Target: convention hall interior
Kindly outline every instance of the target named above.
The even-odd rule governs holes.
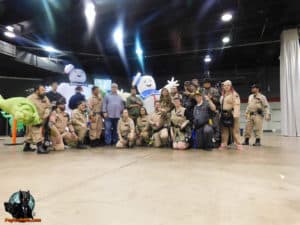
[[[1,179],[0,198],[0,225],[12,222],[25,222],[29,224],[124,225],[197,225],[201,224],[220,225],[300,225],[300,103],[300,0],[294,0],[0,0],[0,175]]]

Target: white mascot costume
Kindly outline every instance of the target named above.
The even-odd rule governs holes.
[[[150,113],[154,112],[154,104],[156,100],[159,100],[160,96],[160,90],[157,90],[155,81],[153,77],[149,75],[143,75],[142,77],[141,73],[138,73],[134,78],[132,82],[132,86],[136,86],[140,96],[142,98],[144,105],[144,106],[149,114]],[[164,87],[167,88],[170,92],[170,89],[174,86],[179,86],[177,79],[176,81],[172,76],[172,79],[167,81],[169,83]]]
[[[66,110],[70,112],[70,110],[68,107],[68,102],[72,95],[74,95],[76,86],[82,86],[83,90],[83,93],[87,100],[91,95],[91,89],[93,85],[89,85],[85,83],[86,81],[86,74],[82,69],[78,69],[73,66],[72,64],[69,64],[65,66],[64,72],[69,75],[69,79],[70,83],[61,83],[58,87],[57,91],[63,95],[66,99],[67,103],[66,106]]]

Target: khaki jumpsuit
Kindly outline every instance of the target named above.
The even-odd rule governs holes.
[[[230,92],[221,97],[221,106],[223,110],[230,111],[232,112],[234,118],[234,122],[232,130],[232,133],[235,144],[239,145],[241,144],[240,131],[240,98],[237,92]],[[223,127],[221,122],[221,132],[222,144],[227,145],[229,137],[230,131],[228,127]]]
[[[117,148],[122,148],[130,146],[130,147],[133,146],[134,141],[135,137],[135,129],[133,120],[131,118],[123,119],[122,116],[118,122],[117,130],[119,139],[119,140],[116,145]]]
[[[74,111],[73,109],[71,121],[75,131],[78,137],[78,141],[83,142],[88,129],[87,126],[87,118],[85,113],[78,109],[75,109]]]
[[[148,145],[150,140],[151,126],[150,128],[149,117],[150,116],[146,115],[145,116],[137,118],[136,130],[137,138],[136,144],[139,146],[144,145]]]
[[[256,94],[258,95],[251,94],[248,99],[248,105],[246,109],[246,116],[247,120],[246,125],[244,138],[250,138],[252,133],[254,127],[254,131],[255,137],[256,139],[260,139],[262,134],[263,124],[264,115],[266,115],[266,118],[270,116],[270,107],[266,97],[260,93]]]
[[[69,116],[66,112],[62,111],[58,108],[50,114],[49,125],[49,126],[51,130],[51,142],[52,140],[54,150],[64,150],[64,143],[68,144],[66,145],[76,146],[78,139],[78,138],[73,127]]]
[[[171,128],[172,138],[173,142],[186,142],[186,137],[187,134],[185,129],[182,130],[181,127],[183,124],[188,122],[187,118],[185,116],[185,110],[187,110],[183,107],[178,108],[180,109],[173,109],[171,113]]]
[[[91,141],[95,140],[100,139],[102,131],[103,125],[103,121],[101,115],[102,104],[103,100],[101,96],[100,95],[98,96],[93,95],[89,98],[88,102],[88,106],[90,111],[90,118],[91,124],[90,128],[89,135]]]
[[[167,113],[162,111],[155,111],[150,115],[149,120],[152,129],[153,135],[152,134],[153,146],[156,147],[160,147],[167,144],[168,142],[168,128],[166,128],[169,124]]]
[[[27,97],[35,106],[38,112],[41,121],[45,121],[50,114],[51,110],[51,104],[49,100],[46,96],[45,96],[42,100],[35,92]],[[43,141],[44,138],[42,132],[42,123],[41,125],[37,125],[33,126],[31,125],[26,127],[25,142],[27,143],[36,144]]]

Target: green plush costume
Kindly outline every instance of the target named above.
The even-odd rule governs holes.
[[[7,99],[3,99],[3,98],[0,94],[0,109],[5,112],[13,116],[13,118],[17,120],[18,122],[22,122],[25,125],[37,125],[41,123],[41,121],[39,117],[39,115],[35,106],[31,101],[26,98],[22,97],[16,97]]]

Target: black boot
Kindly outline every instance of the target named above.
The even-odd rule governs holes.
[[[77,148],[80,149],[87,149],[88,147],[87,146],[82,143],[84,142],[78,141]]]
[[[91,140],[90,143],[90,147],[94,148],[98,146],[97,140]]]
[[[30,147],[30,143],[26,143],[26,141],[23,149],[24,152],[33,152],[36,150]]]
[[[249,145],[249,138],[245,138],[244,143],[243,141],[242,145]]]
[[[261,146],[260,140],[261,139],[257,138],[255,144],[254,142],[253,146]]]
[[[47,154],[50,152],[46,149],[48,148],[45,148],[42,142],[38,142],[40,143],[37,143],[37,153],[40,154]]]

